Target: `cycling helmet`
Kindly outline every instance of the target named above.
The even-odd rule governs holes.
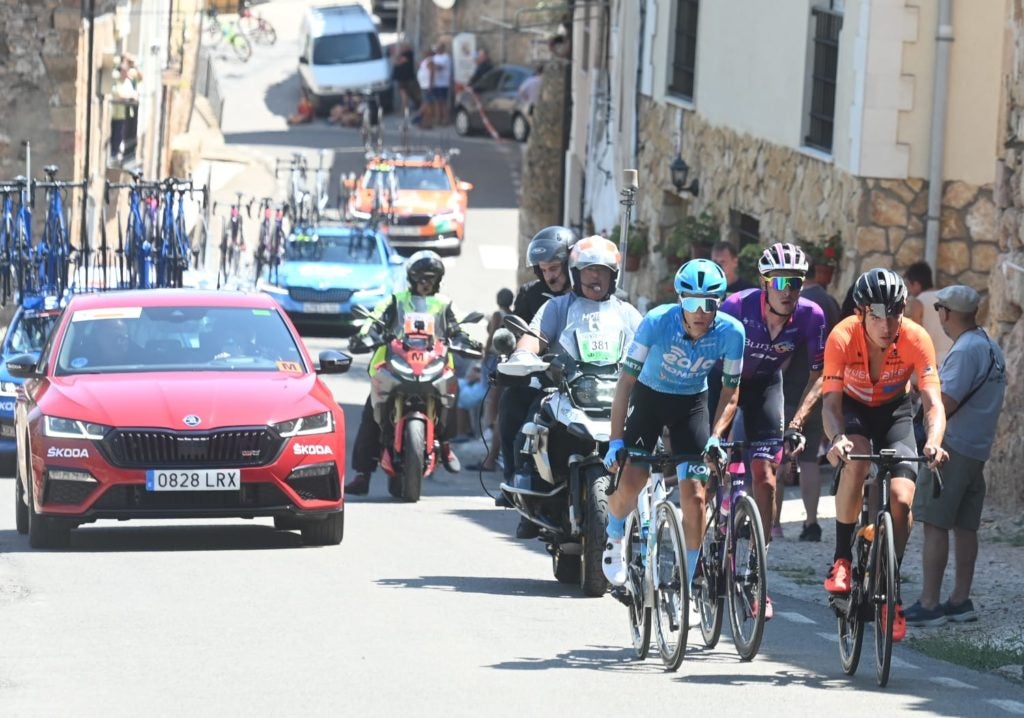
[[[857,280],[854,287],[853,298],[856,307],[870,307],[875,315],[886,316],[894,316],[902,313],[905,309],[908,294],[906,286],[900,275],[890,269],[878,268],[866,271]]]
[[[567,269],[569,250],[576,240],[576,236],[573,230],[563,226],[553,225],[545,228],[536,233],[529,244],[527,250],[527,266],[531,267],[538,278],[543,280],[543,275],[539,267],[539,262],[551,262],[558,261],[563,263],[563,269]]]
[[[573,245],[569,255],[568,267],[573,290],[577,295],[582,296],[582,285],[580,277],[580,270],[596,265],[604,266],[610,269],[612,274],[608,292],[602,301],[612,295],[615,291],[620,268],[621,256],[619,250],[613,242],[599,235],[593,235],[580,240]]]
[[[430,294],[438,293],[445,270],[443,262],[437,253],[429,250],[421,250],[410,256],[406,263],[406,271],[410,289],[414,289],[417,281],[425,277],[433,277],[435,280]]]
[[[808,260],[804,252],[799,246],[789,243],[776,243],[765,249],[758,261],[758,272],[763,277],[774,271],[783,271],[797,273],[801,275],[806,275],[809,268]]]
[[[721,300],[725,297],[728,282],[724,272],[718,264],[708,259],[693,259],[683,264],[677,272],[674,279],[674,286],[676,293],[680,295],[687,294],[709,296],[714,296]]]

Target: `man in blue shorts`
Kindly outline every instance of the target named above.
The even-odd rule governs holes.
[[[617,453],[622,447],[632,451],[615,492],[609,498],[607,537],[603,569],[611,585],[623,585],[626,577],[623,536],[626,516],[635,508],[637,497],[648,479],[650,466],[635,454],[636,450],[651,452],[664,428],[668,428],[673,453],[695,455],[718,446],[735,413],[743,359],[744,331],[737,319],[717,312],[728,285],[721,267],[707,259],[694,259],[683,265],[675,275],[674,286],[681,302],[656,307],[645,316],[628,351],[624,369],[618,380],[612,408],[611,440],[604,464],[612,471],[617,467]],[[705,510],[704,483],[709,475],[701,462],[682,462],[677,467],[690,583],[695,572]],[[723,386],[715,414],[715,432],[710,432],[707,375],[719,360],[724,360]]]

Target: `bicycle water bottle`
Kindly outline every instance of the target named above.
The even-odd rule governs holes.
[[[642,489],[638,499],[638,511],[640,520],[639,531],[640,550],[642,559],[646,562],[647,554],[647,544],[651,517],[650,512],[650,502],[649,497],[650,491],[649,484]]]

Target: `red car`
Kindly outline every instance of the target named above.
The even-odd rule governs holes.
[[[323,351],[315,366],[289,319],[268,295],[170,289],[77,295],[68,304],[42,352],[9,357],[7,368],[26,382],[16,404],[16,525],[34,548],[67,546],[72,528],[100,519],[243,517],[273,517],[277,529],[300,529],[306,545],[340,544],[344,529],[344,417],[330,390],[316,375],[347,372],[352,358],[337,351]]]

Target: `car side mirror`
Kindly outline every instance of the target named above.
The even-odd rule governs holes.
[[[352,362],[352,358],[344,353],[334,350],[326,350],[321,352],[318,357],[319,363],[318,374],[341,374],[347,372],[351,366]]]
[[[471,182],[465,181],[459,181],[457,185],[459,192],[469,192],[473,190],[474,186]]]
[[[307,57],[303,55],[299,57],[299,63],[308,65],[309,61]]]
[[[36,369],[39,358],[39,354],[34,352],[16,355],[12,357],[5,363],[8,371],[12,377],[23,379],[30,379],[42,376]]]

